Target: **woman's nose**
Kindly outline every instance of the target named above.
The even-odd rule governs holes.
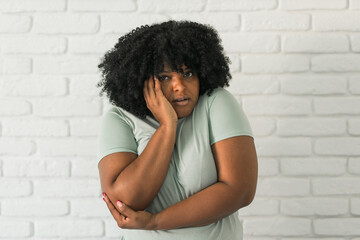
[[[182,77],[177,76],[173,78],[172,81],[173,89],[176,93],[176,91],[180,91],[180,92],[184,90],[185,86],[184,86]]]

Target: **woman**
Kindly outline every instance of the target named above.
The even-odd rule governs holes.
[[[104,200],[126,239],[242,239],[242,225],[236,214],[237,210],[251,203],[255,194],[257,179],[257,159],[252,134],[248,120],[234,97],[225,89],[231,76],[229,72],[229,59],[225,56],[216,30],[209,26],[187,21],[169,21],[162,23],[138,28],[120,38],[114,48],[107,53],[99,66],[103,74],[103,79],[98,85],[115,106],[108,111],[103,118],[99,140],[99,170]]]

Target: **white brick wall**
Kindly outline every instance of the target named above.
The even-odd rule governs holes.
[[[194,1],[126,0],[0,0],[0,239],[119,239],[121,234],[102,200],[96,161],[97,137],[101,116],[109,106],[106,99],[100,98],[96,86],[100,76],[97,67],[101,56],[112,47],[121,35],[141,25],[173,19],[178,20],[185,19],[211,24],[219,31],[225,50],[232,62],[230,67],[233,78],[229,89],[241,103],[252,125],[259,159],[259,178],[256,198],[251,205],[239,211],[239,217],[243,219],[245,240],[360,240],[360,54],[360,0],[203,0]]]

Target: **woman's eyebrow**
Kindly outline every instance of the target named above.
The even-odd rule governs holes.
[[[158,74],[167,73],[171,73],[176,71],[163,71]],[[189,68],[184,68],[186,69],[180,69],[183,71],[187,71],[192,69]]]

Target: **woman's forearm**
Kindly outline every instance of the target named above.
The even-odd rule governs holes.
[[[119,199],[132,208],[136,210],[144,210],[152,201],[160,189],[167,174],[175,142],[176,132],[176,125],[160,125],[151,138],[142,153],[118,175],[111,188],[113,197],[112,197],[115,201]]]
[[[235,190],[230,186],[222,182],[218,182],[210,186],[184,200],[167,208],[155,216],[155,230],[166,230],[178,228],[203,226],[217,221],[233,213],[242,207],[246,206],[250,203],[246,195]]]

